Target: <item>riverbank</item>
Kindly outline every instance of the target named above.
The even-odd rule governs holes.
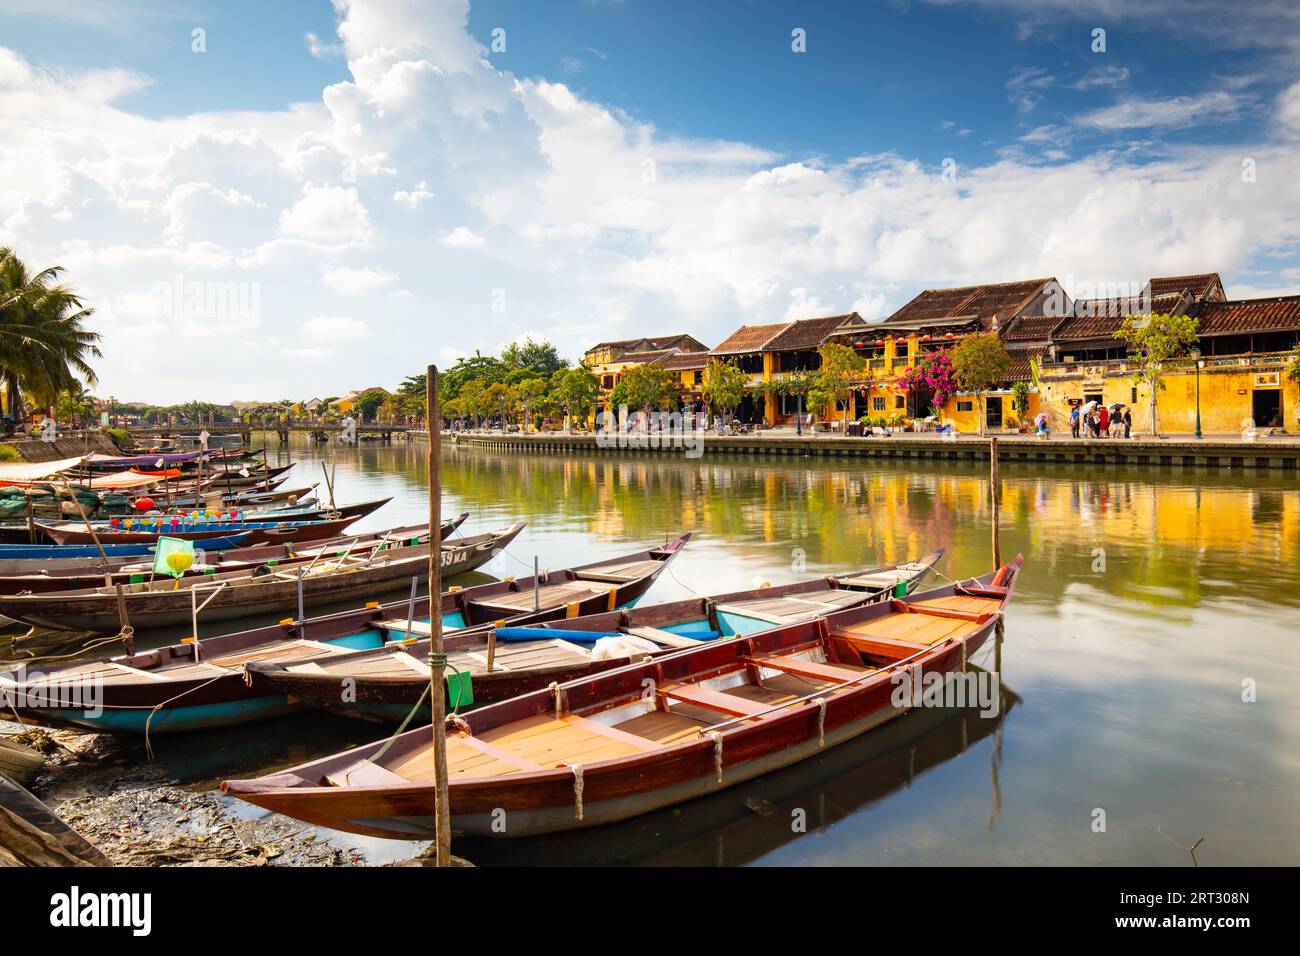
[[[1262,437],[1253,441],[1228,436],[1110,439],[1039,438],[1033,435],[998,435],[999,456],[1001,461],[1049,464],[1269,470],[1295,471],[1300,465],[1300,439],[1293,437]],[[748,436],[695,436],[697,456],[730,455],[763,455],[809,457],[849,457],[909,461],[977,461],[990,459],[991,439],[972,435],[949,438],[940,435],[904,433],[886,437],[803,436],[767,433]],[[688,451],[682,447],[646,447],[632,439],[625,440],[620,447],[602,436],[589,433],[501,434],[502,433],[444,433],[444,443],[515,453],[556,453],[615,454],[621,451],[648,452],[680,456]],[[428,442],[427,432],[413,432],[415,441]]]

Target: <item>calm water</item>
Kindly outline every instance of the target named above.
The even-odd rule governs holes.
[[[1294,479],[1211,473],[1003,465],[1002,553],[1027,557],[1001,646],[982,649],[975,663],[1001,672],[1004,707],[996,720],[951,711],[918,713],[796,768],[617,828],[528,842],[457,842],[456,851],[479,863],[912,864],[1190,864],[1185,847],[1205,838],[1196,856],[1203,865],[1299,863],[1300,715],[1296,639],[1300,498]],[[443,455],[444,514],[471,513],[461,532],[473,535],[526,518],[529,528],[483,571],[498,576],[529,573],[534,556],[551,569],[617,555],[689,529],[694,541],[645,599],[663,601],[904,560],[940,546],[948,550],[939,570],[953,578],[985,572],[992,565],[985,467],[726,457],[513,457],[452,446]],[[198,781],[265,771],[374,736],[369,726],[315,716],[208,738],[202,759],[183,756],[174,737],[162,747],[171,771]],[[334,461],[340,502],[393,494],[395,501],[355,527],[366,529],[424,520],[424,446],[370,444],[351,450],[296,444],[293,484],[320,479],[320,459]],[[411,847],[340,836],[337,843],[364,847],[372,858],[404,856]],[[808,833],[792,833],[793,810],[806,813]],[[1242,702],[1245,680],[1257,682],[1258,702]],[[1106,833],[1092,832],[1095,808],[1106,813]]]

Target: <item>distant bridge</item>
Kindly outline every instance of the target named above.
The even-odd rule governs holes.
[[[145,427],[131,426],[127,429],[133,438],[173,439],[182,436],[192,436],[204,430],[214,437],[238,434],[245,445],[251,445],[255,433],[276,434],[281,443],[288,443],[290,432],[305,433],[325,440],[344,431],[343,426],[336,423],[293,422],[289,423],[269,423],[263,426],[255,423],[226,423],[203,425]],[[409,441],[409,433],[415,430],[414,426],[395,424],[368,423],[355,425],[355,431],[358,437],[390,443],[395,435],[404,435]]]

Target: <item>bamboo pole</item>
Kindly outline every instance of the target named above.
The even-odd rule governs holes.
[[[450,866],[450,815],[446,742],[444,682],[445,659],[441,620],[441,535],[440,438],[437,368],[432,364],[427,367],[426,396],[426,414],[429,432],[428,475],[429,517],[429,571],[430,647],[429,656],[431,691],[435,789],[436,866]]]
[[[994,564],[995,568],[1001,568],[1002,564],[1000,546],[1000,505],[1001,495],[999,465],[999,450],[997,437],[990,437],[990,479],[992,544]]]

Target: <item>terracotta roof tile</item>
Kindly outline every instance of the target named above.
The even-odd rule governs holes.
[[[977,317],[985,328],[989,328],[993,316],[997,313],[1002,321],[1009,321],[1053,279],[1041,278],[1006,283],[924,291],[889,317],[885,324],[906,323],[919,320],[931,320],[944,318]]]
[[[671,355],[659,363],[663,368],[676,371],[681,370],[702,369],[706,367],[709,360],[708,354],[700,352],[678,352],[677,354]]]
[[[1218,273],[1165,277],[1156,277],[1149,280],[1151,296],[1174,295],[1188,290],[1194,299],[1201,299],[1211,292],[1216,285],[1222,285]]]
[[[717,355],[760,352],[766,344],[779,333],[788,328],[793,323],[776,323],[761,325],[743,325],[708,354]]]
[[[1060,323],[1062,317],[1058,315],[1050,316],[1024,316],[1019,318],[1004,336],[1007,342],[1020,341],[1037,341],[1046,342],[1053,328]]]
[[[1273,298],[1201,303],[1189,311],[1200,320],[1198,335],[1211,336],[1282,331],[1300,331],[1300,295]]]
[[[793,323],[768,341],[765,346],[765,350],[774,351],[797,351],[815,349],[824,342],[827,336],[851,320],[862,321],[856,312],[850,314],[799,320]]]

